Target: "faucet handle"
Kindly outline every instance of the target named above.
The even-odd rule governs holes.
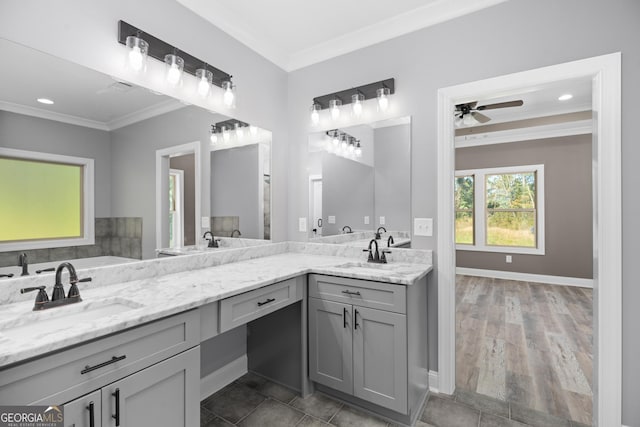
[[[50,267],[52,268],[40,269],[42,270],[36,270],[36,274],[40,274],[44,272],[52,272],[56,270],[54,267]]]
[[[382,251],[380,259],[382,263],[387,263],[387,259],[385,254],[389,254],[393,252],[392,251],[388,249],[382,249]]]
[[[363,249],[363,252],[369,252],[368,261],[368,262],[372,262],[374,260],[372,251],[369,249]]]
[[[36,297],[35,303],[37,308],[38,304],[42,304],[49,301],[49,298],[45,290],[45,286],[37,286],[39,287],[34,287],[24,288],[20,289],[20,293],[23,294],[29,292],[31,292],[37,290],[39,291]]]
[[[80,299],[80,295],[79,290],[76,283],[91,282],[92,280],[91,276],[86,278],[80,279],[75,282],[72,282],[67,295],[67,298],[76,298]]]

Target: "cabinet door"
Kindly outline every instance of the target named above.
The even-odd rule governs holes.
[[[368,401],[404,414],[407,413],[407,337],[406,315],[379,310],[354,306],[353,311],[354,320],[353,333],[353,351],[354,395]]]
[[[352,306],[345,304],[313,298],[308,298],[309,334],[309,375],[312,380],[337,390],[347,393],[352,394],[353,390],[352,363]]]
[[[199,423],[200,377],[199,373],[200,363],[200,348],[196,347],[107,386],[102,389],[103,412],[102,417],[102,427],[139,427],[143,426],[166,427],[197,427]]]
[[[101,424],[101,391],[99,390],[67,403],[64,406],[64,427],[99,427]]]

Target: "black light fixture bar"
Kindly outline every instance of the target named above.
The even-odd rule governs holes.
[[[238,124],[242,127],[248,127],[249,125],[248,123],[244,122],[234,119],[230,119],[225,121],[219,122],[215,124],[217,131],[218,129],[219,133],[224,125],[227,130],[231,130],[235,129],[235,125]]]
[[[195,76],[196,70],[201,68],[205,68],[213,73],[213,82],[216,86],[221,87],[224,81],[229,81],[233,76],[215,67],[210,65],[204,61],[193,56],[151,35],[124,21],[120,20],[118,23],[118,42],[126,46],[126,38],[129,36],[136,36],[144,40],[149,44],[148,55],[164,63],[164,55],[176,53],[184,60],[184,71]]]
[[[337,131],[338,136],[346,136],[349,141],[359,141],[354,137],[346,132],[342,131],[339,129],[331,129],[333,130],[325,131],[326,135],[332,138],[333,138]]]
[[[372,83],[325,95],[317,97],[313,99],[313,103],[320,105],[321,109],[329,109],[329,101],[333,99],[339,99],[342,101],[342,105],[346,105],[352,103],[352,95],[359,93],[365,97],[365,100],[377,98],[377,90],[384,87],[389,88],[390,94],[394,94],[395,90],[395,79],[393,78],[388,79]]]

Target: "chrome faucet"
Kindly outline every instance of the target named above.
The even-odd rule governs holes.
[[[234,229],[231,233],[230,237],[234,237],[234,234],[237,232],[239,238],[241,235],[241,234],[240,230],[236,229]]]
[[[353,233],[353,232],[350,226],[346,225],[342,228],[343,235],[344,233],[349,234]],[[348,231],[346,231],[344,230],[348,229]]]
[[[218,248],[219,246],[218,244],[219,240],[215,238],[211,231],[206,231],[203,236],[203,239],[206,239],[208,242],[208,247],[211,248]],[[209,238],[207,238],[207,235],[212,236]]]
[[[392,244],[394,244],[394,239],[392,235],[390,235],[387,241],[387,247],[391,247]]]
[[[26,253],[22,253],[19,257],[19,266],[23,267],[22,268],[22,271],[21,276],[25,276],[29,275],[28,268],[28,258]]]
[[[386,254],[391,253],[391,251],[387,249],[383,249],[380,255],[378,244],[376,240],[377,239],[373,239],[369,242],[368,249],[363,249],[363,252],[369,252],[369,254],[367,262],[376,263],[387,263]],[[372,249],[372,244],[376,245],[375,246],[375,253]]]
[[[379,240],[380,238],[381,240],[381,234],[380,232],[381,228],[384,232],[388,232],[387,231],[384,227],[380,226],[377,230],[375,234],[375,239]]]

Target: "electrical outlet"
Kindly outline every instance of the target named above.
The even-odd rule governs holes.
[[[512,263],[512,256],[510,255],[506,255],[506,263]]]
[[[210,217],[206,216],[202,216],[201,219],[201,228],[206,229],[204,228],[209,229],[210,227]]]
[[[328,223],[331,224],[335,224],[336,222],[336,217],[331,215],[329,216],[328,217]]]
[[[414,235],[419,236],[433,236],[433,218],[414,218]]]
[[[299,232],[306,232],[307,230],[307,218],[305,217],[300,217],[299,220]]]
[[[368,216],[364,216],[364,223],[365,225],[369,225],[370,223],[370,217]]]
[[[386,221],[385,216],[380,216],[379,220],[379,224],[381,225],[385,225]]]

